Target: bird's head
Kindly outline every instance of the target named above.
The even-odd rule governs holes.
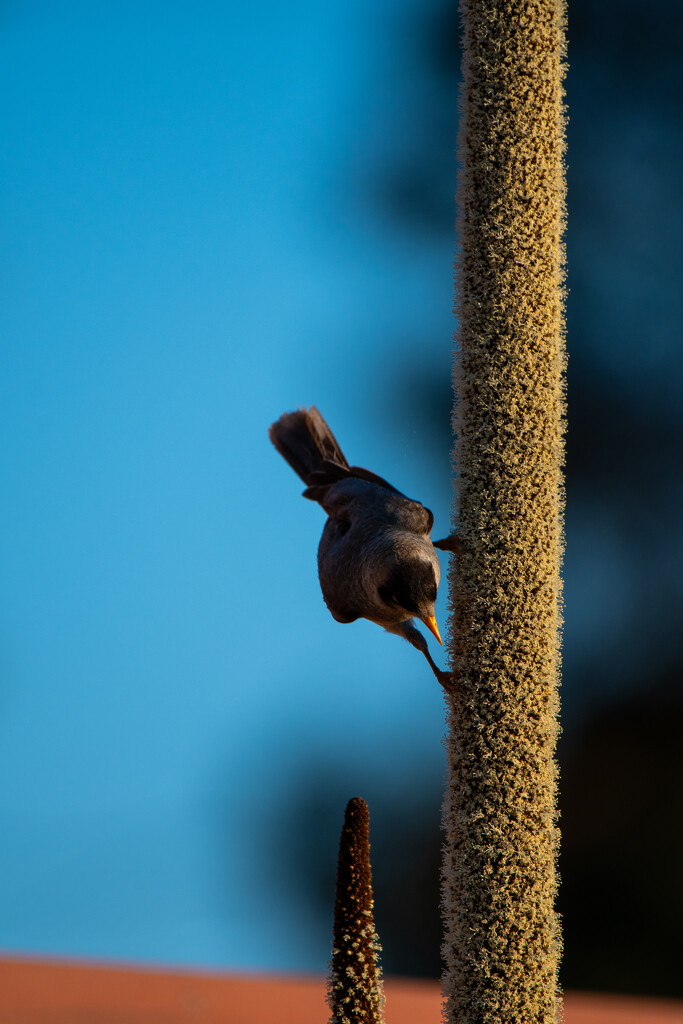
[[[435,617],[435,603],[437,595],[439,579],[438,563],[416,555],[393,565],[388,576],[377,588],[379,599],[394,619],[403,611],[402,619],[416,617],[424,623],[440,644],[442,643]]]

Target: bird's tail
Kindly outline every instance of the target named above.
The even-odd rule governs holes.
[[[275,447],[304,482],[309,485],[316,479],[310,475],[324,469],[328,472],[335,465],[348,472],[350,467],[327,423],[315,407],[311,405],[309,409],[303,408],[294,412],[283,414],[269,429],[269,437]]]

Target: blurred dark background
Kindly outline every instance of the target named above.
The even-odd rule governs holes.
[[[568,403],[563,732],[559,746],[562,836],[560,909],[564,929],[563,986],[683,997],[678,930],[683,911],[683,770],[682,615],[683,539],[680,523],[683,453],[683,352],[680,342],[683,300],[681,169],[683,162],[683,7],[665,0],[595,3],[572,0],[569,13],[568,102]],[[440,787],[433,771],[413,780],[412,791],[367,793],[362,777],[342,762],[304,766],[292,794],[296,809],[280,827],[291,852],[288,875],[311,914],[330,920],[335,845],[346,799],[358,793],[370,799],[377,921],[387,973],[439,977],[441,924],[438,913],[440,850]],[[411,13],[396,29],[406,71],[401,148],[357,168],[358,201],[408,239],[453,236],[459,40],[455,3]],[[414,414],[431,437],[442,466],[449,450],[450,388],[442,373],[418,359],[397,374],[385,414],[395,410],[397,430],[410,392]]]

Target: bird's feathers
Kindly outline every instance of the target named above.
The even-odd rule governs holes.
[[[315,406],[311,406],[281,416],[269,429],[270,439],[276,448],[307,486],[302,496],[321,503],[329,486],[342,479],[354,478],[373,483],[397,494],[401,493],[383,478],[370,471],[358,466],[350,466],[330,428]]]
[[[269,428],[269,437],[276,448],[294,470],[306,484],[314,482],[309,479],[313,472],[323,472],[326,465],[329,473],[348,470],[349,466],[329,426],[315,407],[312,406],[308,409],[303,408],[294,412],[284,414]]]
[[[333,617],[341,623],[364,617],[404,637],[424,654],[442,686],[450,686],[450,675],[438,669],[428,652],[426,641],[411,622],[415,615],[433,631],[435,627],[434,607],[440,575],[438,558],[430,539],[434,516],[425,506],[405,496],[381,477],[365,469],[350,465],[325,420],[314,406],[282,415],[270,428],[269,435],[275,447],[305,483],[304,497],[318,501],[328,516],[318,548],[318,573],[323,597]],[[447,538],[438,545],[448,550],[458,551],[455,538]]]

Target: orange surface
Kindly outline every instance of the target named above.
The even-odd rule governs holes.
[[[318,978],[278,978],[270,976],[235,976],[183,971],[148,970],[7,957],[0,961],[0,1024],[272,1024],[324,1024],[329,1020],[324,981]],[[683,1024],[683,1003],[575,993],[567,993],[565,1000],[565,1024]],[[441,998],[438,982],[386,979],[386,1024],[441,1024]]]

